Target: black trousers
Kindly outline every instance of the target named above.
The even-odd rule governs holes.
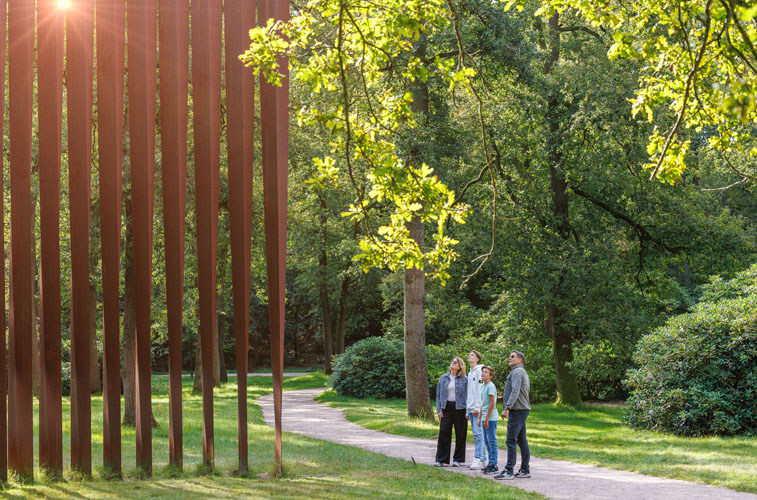
[[[455,431],[455,449],[453,460],[463,463],[465,459],[467,428],[466,409],[455,409],[455,402],[448,402],[446,406],[442,412],[443,414],[440,424],[437,446],[436,461],[446,465],[450,463],[451,440],[453,424]]]

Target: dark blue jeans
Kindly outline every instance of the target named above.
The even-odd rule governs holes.
[[[488,457],[488,465],[496,468],[498,465],[498,453],[496,433],[498,421],[490,421],[488,423],[488,428],[484,428],[483,430],[485,445],[487,449]]]
[[[520,470],[526,472],[530,472],[530,451],[526,436],[526,420],[529,414],[529,410],[510,410],[507,425],[507,436],[506,440],[507,448],[507,462],[505,470],[513,473],[517,455],[517,447],[520,447],[521,453],[521,463]]]

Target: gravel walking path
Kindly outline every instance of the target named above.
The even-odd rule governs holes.
[[[539,493],[551,499],[577,499],[586,500],[601,499],[624,500],[661,499],[666,500],[757,500],[757,495],[735,491],[724,488],[650,476],[634,473],[563,461],[536,458],[532,456],[531,461],[532,478],[501,481],[505,485]],[[293,432],[336,443],[358,447],[374,452],[423,464],[434,464],[436,440],[404,437],[370,430],[348,421],[340,410],[313,400],[324,388],[284,391],[283,431]],[[258,399],[268,425],[273,425],[273,399],[271,394]],[[492,478],[477,471],[471,471],[467,465],[459,468],[444,467],[449,471],[477,477]],[[500,445],[500,467],[505,463],[504,433],[497,437]],[[470,442],[465,457],[473,458],[473,446]]]

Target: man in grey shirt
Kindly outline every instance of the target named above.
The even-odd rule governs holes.
[[[507,463],[502,473],[496,475],[494,479],[530,478],[530,452],[526,436],[526,420],[530,411],[530,379],[524,367],[525,355],[519,351],[511,351],[508,363],[511,369],[506,381],[503,392],[503,400],[504,410],[501,416],[507,420]],[[517,455],[517,447],[521,448],[521,462],[520,469],[517,473],[513,473]]]

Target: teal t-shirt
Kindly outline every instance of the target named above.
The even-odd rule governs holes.
[[[490,404],[490,400],[489,396],[492,395],[494,396],[495,405],[489,418],[489,421],[498,421],[499,417],[498,411],[496,407],[497,392],[495,386],[491,381],[483,386],[481,391],[482,411],[481,418],[485,418],[487,414]]]

